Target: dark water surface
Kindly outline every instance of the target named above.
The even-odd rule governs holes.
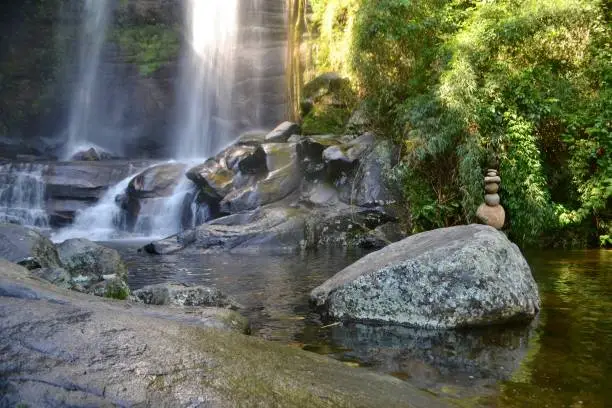
[[[434,331],[388,326],[370,326],[357,324],[324,326],[308,307],[308,293],[314,288],[366,253],[340,250],[331,250],[289,255],[237,255],[233,254],[153,256],[135,253],[139,243],[115,243],[109,244],[122,252],[130,270],[130,286],[135,289],[148,284],[167,282],[214,285],[244,305],[243,313],[251,319],[253,335],[334,357],[346,362],[347,366],[363,366],[404,379],[442,397],[459,398],[469,406],[524,407],[612,407],[612,251],[555,251],[526,254],[542,295],[543,308],[537,320],[528,326],[503,327],[458,331]]]

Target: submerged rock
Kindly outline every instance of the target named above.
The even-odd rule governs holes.
[[[146,304],[159,305],[192,306],[202,306],[238,309],[239,305],[228,297],[218,289],[214,287],[198,286],[188,286],[163,283],[165,284],[149,285],[144,287],[133,292],[133,296],[140,301]]]
[[[540,309],[540,301],[537,287],[527,263],[517,246],[509,241],[505,235],[488,226],[470,225],[435,230],[415,235],[368,255],[339,273],[311,292],[311,299],[326,317],[334,319],[385,322],[424,327],[443,328],[486,325],[531,320]]]
[[[12,262],[25,266],[29,269],[44,268],[58,268],[62,266],[56,249],[53,243],[47,238],[35,230],[14,224],[0,224],[0,257]]]

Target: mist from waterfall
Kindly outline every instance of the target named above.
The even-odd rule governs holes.
[[[102,60],[102,53],[111,14],[112,0],[85,0],[81,25],[78,58],[78,68],[77,81],[72,101],[71,110],[67,132],[68,138],[66,153],[67,157],[86,146],[90,146],[94,144],[92,133],[98,125],[96,122],[97,104],[100,98],[99,89],[101,85],[99,79],[100,67]]]

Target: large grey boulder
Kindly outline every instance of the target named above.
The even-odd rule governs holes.
[[[69,199],[90,202],[99,199],[107,190],[111,186],[139,170],[147,167],[151,162],[142,160],[128,161],[114,161],[70,162],[62,162],[52,163],[45,168],[44,175],[46,186],[46,194],[53,200]]]
[[[540,307],[538,289],[527,263],[517,246],[510,242],[505,235],[490,227],[479,225],[468,225],[435,230],[415,235],[388,246],[363,258],[345,269],[312,291],[311,300],[327,318],[350,320],[387,322],[421,327],[448,328],[496,324],[514,321],[528,321],[536,315]]]
[[[53,243],[47,238],[35,230],[14,224],[0,224],[0,257],[12,262],[25,266],[29,269],[44,268],[58,268],[62,266],[56,249]]]
[[[323,158],[326,163],[337,162],[348,164],[352,164],[361,158],[361,156],[374,144],[374,135],[370,133],[366,133],[352,140],[345,144],[339,145],[334,145],[327,148],[323,151]]]
[[[79,238],[66,240],[57,246],[59,257],[66,270],[73,276],[73,280],[83,284],[86,288],[97,283],[107,281],[112,282],[115,277],[123,282],[127,281],[128,270],[121,257],[116,250],[99,245],[86,239]]]

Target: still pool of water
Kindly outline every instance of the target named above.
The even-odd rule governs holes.
[[[456,331],[435,331],[398,327],[353,324],[325,326],[308,307],[309,291],[364,254],[360,252],[333,250],[278,256],[219,254],[212,255],[184,254],[159,257],[136,253],[137,243],[109,244],[122,251],[130,270],[130,286],[134,289],[149,284],[165,282],[214,285],[234,298],[245,307],[242,312],[251,319],[253,335],[333,357],[346,362],[347,366],[359,366],[398,377],[445,398],[456,399],[469,406],[514,407],[612,407],[612,251],[553,251],[526,254],[542,295],[543,309],[532,325]]]

